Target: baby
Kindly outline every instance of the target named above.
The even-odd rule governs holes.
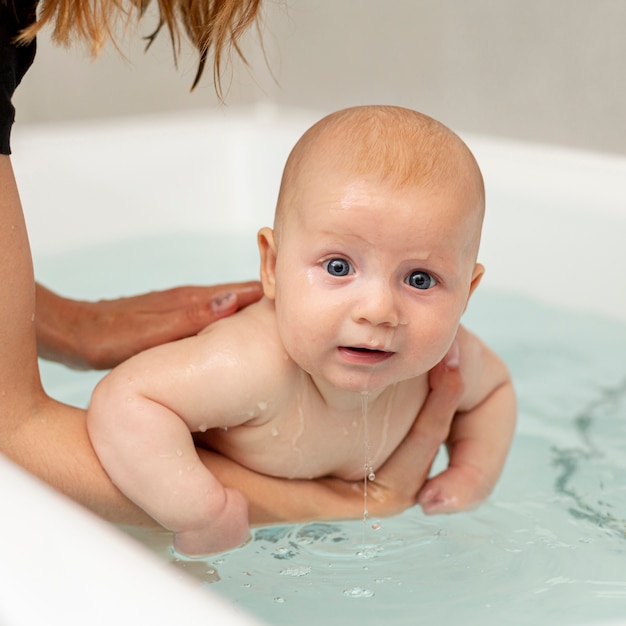
[[[116,486],[174,535],[174,548],[194,556],[229,549],[249,537],[246,500],[238,491],[224,488],[200,461],[193,442],[213,449],[258,472],[285,478],[332,476],[354,482],[377,470],[405,438],[428,394],[428,373],[451,349],[458,350],[465,389],[448,437],[449,467],[429,481],[427,495],[419,500],[427,512],[455,511],[474,506],[488,495],[501,472],[514,429],[516,410],[511,380],[503,362],[459,322],[485,268],[476,262],[484,210],[484,188],[479,168],[467,146],[447,127],[415,111],[389,106],[367,106],[343,110],[325,117],[304,134],[289,156],[282,179],[273,229],[263,228],[258,235],[264,298],[236,314],[213,324],[197,336],[145,351],[114,369],[96,387],[88,414],[88,431],[101,462]]]

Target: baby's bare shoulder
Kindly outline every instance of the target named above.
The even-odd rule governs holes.
[[[234,314],[212,324],[198,334],[198,340],[202,342],[202,349],[211,354],[220,355],[231,364],[254,372],[255,378],[280,375],[284,375],[295,365],[286,353],[279,334],[273,305],[271,301],[263,299]]]
[[[497,387],[507,381],[510,377],[507,367],[503,361],[483,340],[463,326],[460,326],[457,334],[460,356],[460,368],[465,390],[460,403],[461,410],[469,410],[478,404]]]

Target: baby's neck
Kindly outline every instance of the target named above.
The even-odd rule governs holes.
[[[306,373],[311,381],[311,383],[328,409],[336,413],[346,413],[350,414],[356,412],[361,413],[365,404],[371,408],[376,406],[383,401],[386,404],[389,394],[393,394],[396,384],[376,389],[365,389],[361,391],[355,391],[343,389],[331,385],[325,381],[318,380]]]

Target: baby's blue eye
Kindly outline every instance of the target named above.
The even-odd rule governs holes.
[[[341,258],[334,258],[325,262],[324,266],[327,272],[333,276],[344,276],[348,275],[351,271],[351,267],[350,263],[346,260]]]
[[[406,279],[406,283],[410,286],[422,290],[426,290],[431,288],[435,286],[437,282],[431,275],[426,272],[419,270],[411,272]]]

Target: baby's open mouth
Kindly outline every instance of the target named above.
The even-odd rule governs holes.
[[[360,363],[379,363],[389,358],[396,353],[392,352],[364,347],[344,346],[340,346],[339,351],[342,355],[345,358],[349,361]]]
[[[343,349],[351,351],[366,353],[386,353],[386,351],[379,350],[362,347],[350,347],[348,346],[343,348]]]

